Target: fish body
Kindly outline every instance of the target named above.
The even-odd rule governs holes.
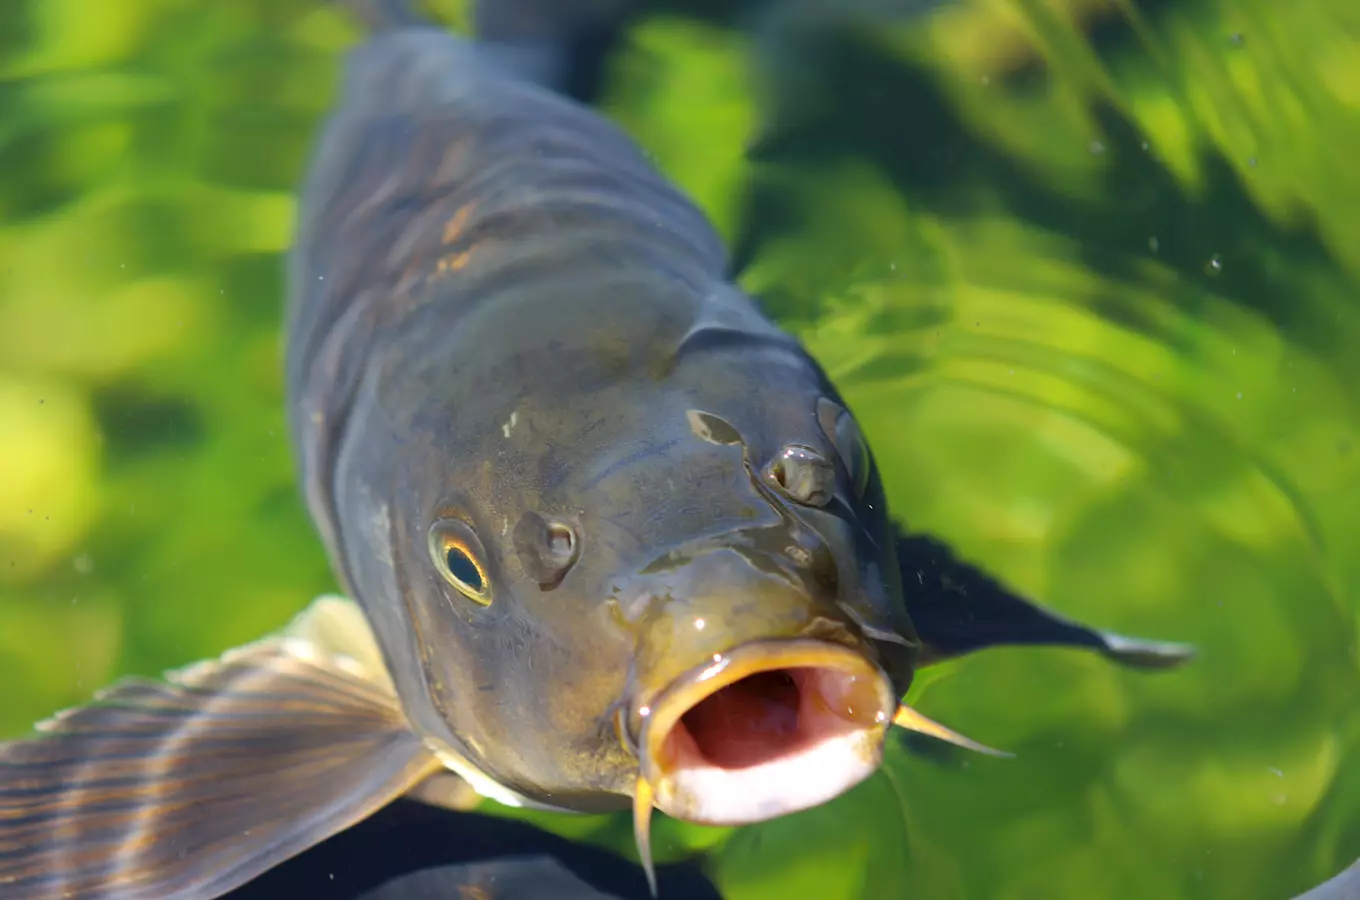
[[[893,724],[986,751],[900,703],[920,665],[1001,644],[1050,644],[1092,648],[1122,663],[1154,668],[1184,661],[1188,648],[1110,635],[1058,618],[1008,591],[930,536],[906,532],[891,519],[873,456],[845,402],[817,363],[728,278],[724,247],[704,215],[658,172],[622,131],[563,92],[570,54],[549,60],[494,14],[496,43],[471,42],[416,19],[396,3],[355,3],[373,32],[349,57],[341,97],[320,138],[304,188],[289,272],[287,371],[290,422],[307,504],[347,598],[321,598],[282,633],[156,681],[125,681],[40,727],[39,738],[0,745],[0,894],[8,897],[197,898],[220,896],[413,791],[456,808],[448,772],[499,802],[587,813],[633,807],[640,853],[650,876],[646,826],[653,807],[694,823],[747,824],[819,805],[871,775]],[[588,8],[607,22],[620,3]]]
[[[876,481],[855,502],[878,520],[858,529],[833,514],[779,500],[760,470],[788,444],[817,448],[830,469],[833,450],[815,413],[818,401],[841,402],[813,360],[724,277],[724,250],[708,223],[617,128],[585,108],[479,62],[476,46],[438,29],[416,28],[382,32],[352,56],[342,104],[329,123],[306,191],[292,277],[288,379],[307,495],[338,571],[370,620],[412,724],[442,753],[466,759],[519,795],[557,806],[607,809],[632,793],[625,748],[599,713],[599,697],[626,698],[645,684],[663,684],[746,639],[799,636],[820,616],[836,622],[844,602],[880,631],[904,636],[893,664],[898,696],[909,684],[914,636],[893,584],[897,571],[890,539],[871,556],[867,541],[889,535]],[[430,564],[429,529],[442,518],[471,541],[494,594],[486,605],[469,601]],[[569,530],[579,560],[549,589],[538,581],[536,549],[515,546],[544,522]],[[809,577],[784,548],[823,557],[840,582],[835,595],[785,592],[782,583]],[[733,576],[771,597],[737,619]],[[722,591],[661,602],[661,592],[704,578]],[[735,435],[707,440],[696,433],[696,415]],[[542,684],[578,685],[587,711]],[[840,548],[820,537],[822,527],[835,529]],[[692,627],[700,619],[723,623],[707,632]],[[665,631],[666,648],[650,646],[650,636]],[[737,556],[758,556],[759,575]]]

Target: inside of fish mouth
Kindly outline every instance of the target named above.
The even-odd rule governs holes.
[[[660,755],[663,768],[673,773],[686,768],[716,768],[733,771],[764,765],[806,750],[821,743],[858,732],[879,723],[883,713],[874,681],[829,667],[782,667],[756,672],[706,695],[684,712],[662,742]]]

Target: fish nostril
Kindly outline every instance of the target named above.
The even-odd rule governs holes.
[[[548,527],[546,545],[551,555],[559,559],[568,559],[574,554],[575,538],[574,532],[567,526],[560,523],[551,523]]]
[[[835,470],[832,463],[812,448],[803,445],[789,444],[769,464],[766,470],[767,478],[785,495],[799,504],[814,507],[821,507],[829,503],[835,491]]]
[[[557,586],[579,557],[579,538],[571,525],[559,520],[547,518],[529,510],[522,515],[513,532],[513,543],[526,573],[538,583],[542,589],[549,590]]]

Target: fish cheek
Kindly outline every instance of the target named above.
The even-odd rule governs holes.
[[[444,500],[436,504],[424,498],[419,487],[398,481],[385,491],[395,509],[384,560],[377,553],[363,558],[370,568],[387,571],[392,589],[371,596],[384,610],[384,619],[402,619],[402,641],[387,641],[391,668],[408,714],[420,732],[467,754],[479,757],[485,744],[478,726],[478,685],[492,683],[478,654],[478,633],[488,631],[487,621],[495,619],[500,598],[494,589],[495,567],[488,558],[463,504]],[[428,466],[415,465],[410,471],[428,471]]]
[[[618,563],[617,549],[609,545],[608,537],[573,520],[576,537],[569,557],[559,535],[556,552],[550,546],[552,526],[566,523],[537,513],[523,514],[516,529],[516,554],[524,563],[524,578],[514,577],[517,605],[515,621],[531,623],[512,655],[497,663],[503,667],[502,684],[516,684],[515,717],[504,723],[526,763],[531,764],[538,783],[555,794],[605,796],[631,789],[637,762],[622,746],[615,725],[615,711],[626,701],[637,636],[614,619],[614,607],[606,601]],[[568,558],[573,562],[564,572],[559,565]]]
[[[626,678],[627,662],[601,640],[590,616],[570,617],[543,612],[543,604],[574,605],[562,595],[566,586],[554,592],[541,592],[536,586],[519,583],[527,602],[512,613],[504,613],[474,636],[466,662],[476,674],[476,683],[467,685],[487,771],[527,795],[552,804],[589,809],[627,785],[628,764],[612,728],[611,714]]]
[[[432,528],[426,563],[407,569],[417,609],[417,630],[424,657],[425,680],[442,735],[492,778],[514,790],[546,802],[566,802],[566,797],[592,793],[617,766],[603,762],[600,720],[616,693],[609,681],[621,667],[600,664],[603,656],[588,622],[567,613],[577,609],[566,578],[581,550],[575,523],[537,513],[522,514],[509,534],[508,546],[496,554],[478,540],[457,511],[445,506]],[[448,565],[439,551],[473,549],[487,581],[483,591],[470,573]],[[527,559],[522,577],[513,562]]]
[[[418,617],[416,626],[430,711],[438,718],[427,726],[432,733],[495,781],[520,793],[533,794],[545,782],[543,756],[537,741],[542,722],[536,722],[543,666],[534,658],[530,632],[519,615],[511,613],[507,587],[502,581],[495,584],[496,600],[488,607],[475,605],[435,578],[427,578],[416,600]]]
[[[424,729],[447,741],[455,735],[476,749],[475,732],[467,727],[473,713],[468,699],[476,695],[477,669],[469,642],[471,609],[459,609],[471,605],[434,574],[421,554],[403,573],[402,599],[409,616],[417,658],[411,661],[417,667],[428,703],[410,712]],[[426,709],[436,714],[436,720],[429,720]]]

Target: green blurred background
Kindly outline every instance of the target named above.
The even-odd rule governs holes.
[[[731,243],[742,281],[823,360],[861,417],[881,463],[895,512],[1050,606],[1123,632],[1196,642],[1202,654],[1189,669],[1153,676],[1121,671],[1085,654],[1052,650],[997,651],[934,670],[912,692],[922,711],[1018,756],[1011,761],[893,751],[883,773],[827,807],[738,832],[659,823],[658,856],[712,849],[712,874],[732,898],[1287,898],[1360,856],[1360,707],[1356,692],[1360,540],[1360,166],[1360,7],[1354,0],[970,0],[908,22],[809,19],[806,26],[752,32],[714,3],[675,1],[639,22],[609,64],[604,105],[708,211]],[[124,673],[150,674],[219,652],[277,627],[333,581],[299,500],[284,429],[280,363],[281,260],[294,219],[294,188],[355,27],[319,0],[8,0],[0,9],[0,731],[10,736]],[[533,816],[549,828],[631,852],[626,819]],[[446,22],[465,22],[462,0],[436,1]]]

